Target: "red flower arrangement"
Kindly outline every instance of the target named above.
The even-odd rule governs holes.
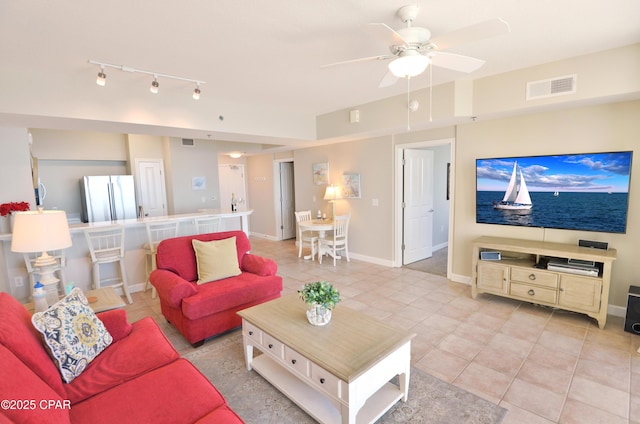
[[[0,216],[5,217],[13,212],[26,211],[30,211],[30,206],[29,202],[10,202],[6,203],[0,204]]]

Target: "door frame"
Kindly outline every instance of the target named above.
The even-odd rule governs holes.
[[[395,168],[394,213],[393,258],[393,267],[402,267],[403,219],[402,203],[403,199],[403,167],[402,162],[405,149],[411,149],[449,145],[451,150],[451,162],[449,179],[450,194],[449,222],[448,239],[447,278],[451,278],[452,272],[453,244],[453,222],[455,207],[455,174],[455,138],[448,138],[434,140],[408,143],[398,144],[395,145]]]

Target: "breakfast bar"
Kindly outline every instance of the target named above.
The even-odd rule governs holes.
[[[92,289],[91,263],[89,259],[89,250],[84,233],[84,229],[121,225],[125,226],[125,263],[129,290],[132,292],[144,290],[146,281],[145,265],[146,255],[143,246],[147,241],[146,223],[164,221],[179,221],[179,235],[188,235],[197,233],[195,218],[212,216],[222,218],[220,231],[235,230],[242,230],[249,236],[249,227],[248,218],[253,212],[252,208],[235,211],[216,209],[205,209],[197,212],[164,216],[101,222],[85,223],[70,223],[69,227],[73,245],[65,250],[66,262],[66,280],[85,291]],[[29,302],[31,294],[31,289],[22,254],[11,251],[12,233],[0,234],[0,241],[2,245],[0,260],[4,261],[7,273],[6,280],[6,287],[0,287],[0,291],[6,291],[22,302]]]

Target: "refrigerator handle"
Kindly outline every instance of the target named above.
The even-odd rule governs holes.
[[[108,194],[109,206],[111,218],[112,222],[113,221],[117,220],[116,211],[114,207],[114,202],[113,183],[108,183],[107,186]]]

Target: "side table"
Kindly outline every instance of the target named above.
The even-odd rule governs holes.
[[[118,295],[113,287],[105,287],[87,291],[83,293],[87,299],[95,297],[96,301],[92,303],[90,301],[89,305],[95,313],[103,312],[109,310],[121,308],[125,307],[125,304],[121,297]],[[30,302],[24,305],[27,310],[32,313],[35,311],[33,302]]]

